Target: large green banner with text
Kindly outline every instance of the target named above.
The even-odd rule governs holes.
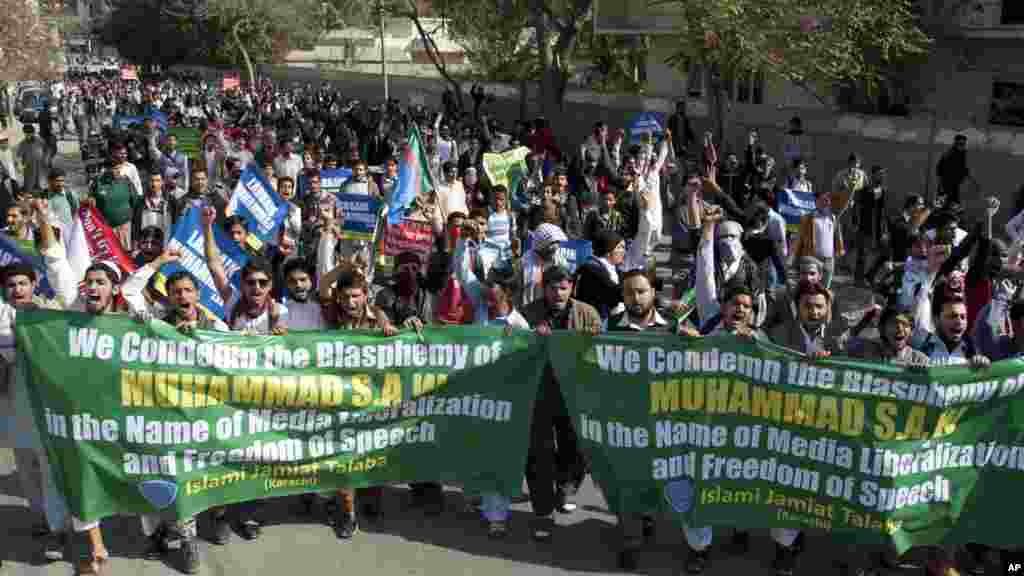
[[[1018,545],[1020,530],[1015,503],[1024,475],[1024,363],[1014,360],[997,363],[988,370],[973,372],[966,367],[915,369],[841,359],[819,362],[774,346],[728,336],[695,339],[636,334],[587,338],[561,333],[551,339],[549,354],[593,476],[615,512],[664,512],[691,526],[784,527],[823,529],[864,541],[891,540],[900,551],[915,545],[966,542],[1003,546]]]
[[[363,332],[307,332],[272,338],[206,331],[187,338],[159,320],[143,326],[126,318],[46,311],[19,312],[16,331],[21,377],[27,378],[37,422],[70,510],[85,522],[115,514],[173,510],[180,518],[223,504],[298,493],[416,481],[437,481],[461,484],[471,491],[518,495],[525,463],[529,422],[546,353],[531,332],[504,337],[499,329],[465,328],[424,331],[422,340],[415,333],[389,338]]]

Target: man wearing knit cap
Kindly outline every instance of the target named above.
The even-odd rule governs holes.
[[[565,234],[557,225],[545,223],[537,227],[532,233],[532,248],[520,262],[522,273],[522,291],[520,306],[524,307],[541,298],[543,291],[542,272],[546,267],[557,264],[561,265],[565,263],[560,261],[558,249],[560,243],[568,239]]]
[[[526,474],[534,514],[533,533],[534,540],[545,541],[551,538],[554,527],[553,513],[557,505],[563,511],[569,509],[567,500],[574,494],[584,475],[584,467],[577,449],[576,436],[558,382],[550,365],[546,365],[533,416]],[[601,319],[596,309],[571,297],[573,290],[573,278],[567,268],[555,265],[545,269],[542,276],[543,296],[527,305],[522,311],[522,316],[539,335],[546,336],[555,330],[568,330],[595,334],[601,330]],[[555,439],[557,434],[557,452]]]

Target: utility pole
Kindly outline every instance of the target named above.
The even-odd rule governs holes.
[[[382,72],[384,84],[385,103],[389,100],[389,83],[387,65],[386,60],[385,41],[384,12],[382,0],[377,0],[377,6],[379,19],[380,37],[380,49]]]

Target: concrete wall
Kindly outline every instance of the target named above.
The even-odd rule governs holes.
[[[810,151],[811,174],[816,186],[827,186],[837,171],[843,168],[851,151],[862,155],[866,167],[876,164],[886,166],[889,176],[891,210],[898,211],[907,194],[924,194],[927,181],[935,189],[934,166],[940,156],[950,145],[956,132],[964,132],[969,138],[969,165],[981,188],[982,195],[995,195],[1001,199],[1003,208],[995,219],[1000,225],[1013,215],[1011,211],[1017,202],[1017,190],[1024,182],[1024,131],[939,118],[934,120],[930,117],[904,118],[836,114],[827,110],[803,110],[778,106],[735,105],[732,110],[728,141],[718,149],[742,151],[748,129],[758,128],[762,144],[783,164],[781,148],[789,119],[798,114],[802,118]],[[645,110],[670,112],[673,102],[666,99],[600,94],[577,90],[568,93],[564,114],[549,119],[563,146],[576,147],[595,121],[602,120],[614,128],[626,126],[634,115]],[[383,98],[383,85],[380,76],[345,74],[322,74],[314,70],[262,67],[260,73],[279,81],[304,83],[325,80],[337,85],[347,96],[365,101],[376,101]],[[396,77],[390,81],[391,97],[405,99],[411,98],[428,106],[439,107],[445,84],[436,80]],[[516,86],[489,84],[486,88],[497,100],[487,112],[508,122],[519,118],[519,94]],[[689,108],[697,135],[710,127],[707,108],[700,102],[691,102]],[[969,218],[981,218],[984,208],[981,196],[964,194]],[[220,79],[220,72],[212,71],[211,78]]]

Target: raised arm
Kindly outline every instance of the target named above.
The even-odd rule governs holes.
[[[702,233],[698,249],[696,268],[695,286],[697,307],[701,323],[705,322],[720,312],[715,275],[714,246],[715,225],[722,217],[722,210],[716,207],[702,214]]]
[[[219,294],[225,303],[230,301],[233,291],[223,265],[223,260],[216,242],[214,227],[217,213],[213,207],[208,206],[203,208],[202,219],[204,230],[204,246],[207,265]]]

